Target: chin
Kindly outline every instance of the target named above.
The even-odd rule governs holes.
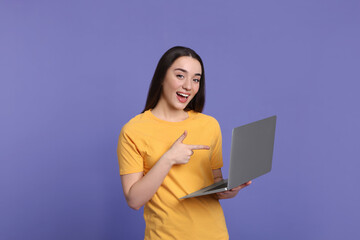
[[[187,107],[187,104],[183,104],[179,105],[181,104],[177,104],[174,106],[173,107],[174,110],[180,110],[178,111],[183,110]]]

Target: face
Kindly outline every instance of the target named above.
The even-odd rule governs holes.
[[[194,97],[198,91],[201,83],[200,82],[202,71],[199,61],[191,57],[187,56],[182,56],[175,60],[169,69],[168,69],[163,82],[163,89],[162,94],[159,101],[162,101],[168,107],[172,110],[184,110],[188,104]]]

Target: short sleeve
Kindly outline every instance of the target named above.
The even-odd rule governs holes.
[[[213,136],[214,136],[212,149],[211,158],[211,168],[213,169],[217,169],[222,167],[223,166],[222,147],[222,138],[220,126],[216,120],[213,128],[214,129],[214,133]]]
[[[120,175],[128,174],[133,173],[139,172],[143,172],[143,158],[136,143],[136,135],[132,133],[130,129],[125,125],[121,131],[119,138],[118,144],[117,151],[119,166]]]

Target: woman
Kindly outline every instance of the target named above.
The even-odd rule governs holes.
[[[235,197],[239,190],[247,186],[250,182],[228,191],[211,195],[181,200],[179,198],[210,184],[222,180],[222,142],[219,124],[214,118],[201,113],[205,102],[205,74],[202,60],[197,53],[191,49],[183,47],[175,47],[170,49],[161,57],[154,74],[150,87],[145,108],[142,113],[130,120],[123,128],[119,137],[118,152],[121,179],[125,197],[129,206],[137,210],[144,206],[144,217],[146,224],[145,239],[229,239],[222,209],[218,200]]]

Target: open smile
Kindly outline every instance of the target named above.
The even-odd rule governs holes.
[[[190,95],[191,94],[188,94],[180,92],[176,92],[178,100],[182,103],[185,103]]]

